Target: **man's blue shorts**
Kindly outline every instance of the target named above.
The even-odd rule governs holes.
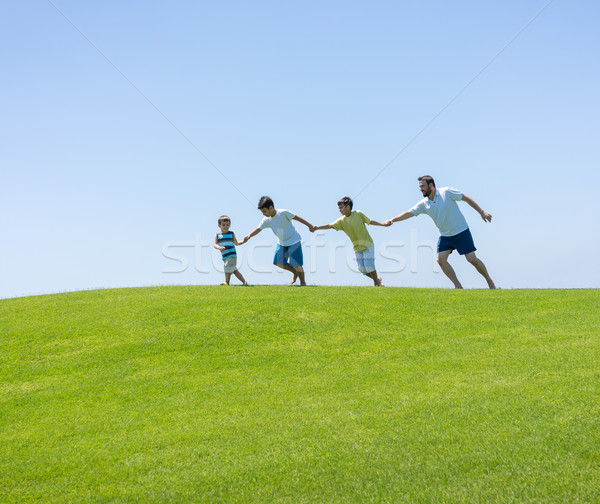
[[[277,245],[273,262],[273,264],[294,267],[303,266],[303,255],[300,241],[295,244],[288,246]]]
[[[439,253],[444,251],[456,249],[461,256],[475,251],[476,248],[470,231],[468,227],[465,231],[453,236],[440,236],[439,238],[437,252]]]

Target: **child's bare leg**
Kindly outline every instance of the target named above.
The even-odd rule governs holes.
[[[234,271],[234,275],[245,285],[247,283],[244,278],[242,274],[237,269]]]
[[[230,284],[231,274],[232,273],[225,273],[225,282],[228,286]]]
[[[296,278],[300,278],[300,285],[302,286],[306,286],[305,278],[305,274],[302,266],[298,266],[294,268],[294,282]]]
[[[298,273],[295,268],[291,268],[290,270],[293,274],[293,277],[291,281],[290,280],[290,285],[296,284],[295,283],[298,278]]]
[[[293,278],[290,283],[291,284],[295,283],[296,279],[298,278],[298,274],[297,273],[293,268],[286,264],[286,265],[279,264],[275,264],[275,266],[290,272],[293,274]]]
[[[383,284],[380,277],[377,276],[377,272],[375,271],[369,273],[365,273],[365,275],[372,279],[374,283],[374,286],[383,286]]]

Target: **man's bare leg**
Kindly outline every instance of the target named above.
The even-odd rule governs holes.
[[[447,251],[439,252],[437,256],[437,261],[440,266],[442,270],[451,281],[454,285],[456,289],[461,289],[463,288],[458,279],[453,268],[448,262],[448,257],[452,251],[448,249]]]
[[[478,258],[476,256],[475,252],[472,252],[465,255],[466,258],[477,270],[486,280],[490,289],[497,289],[493,281],[489,275],[486,267],[482,261]]]

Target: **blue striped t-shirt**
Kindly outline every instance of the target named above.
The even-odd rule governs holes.
[[[217,233],[217,241],[220,246],[226,247],[226,249],[221,252],[223,260],[230,257],[237,257],[236,250],[233,240],[233,231],[229,231],[226,233]]]

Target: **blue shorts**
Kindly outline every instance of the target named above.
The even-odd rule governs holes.
[[[287,266],[294,268],[299,266],[303,266],[303,255],[300,241],[290,246],[283,246],[278,244],[276,248],[273,264]]]
[[[364,274],[370,273],[376,270],[374,262],[375,260],[374,245],[361,252],[355,251],[358,267],[359,271]]]
[[[440,236],[437,251],[438,253],[449,250],[451,251],[455,249],[459,252],[460,255],[464,255],[475,251],[476,249],[470,230],[468,228],[464,231],[454,236]]]

